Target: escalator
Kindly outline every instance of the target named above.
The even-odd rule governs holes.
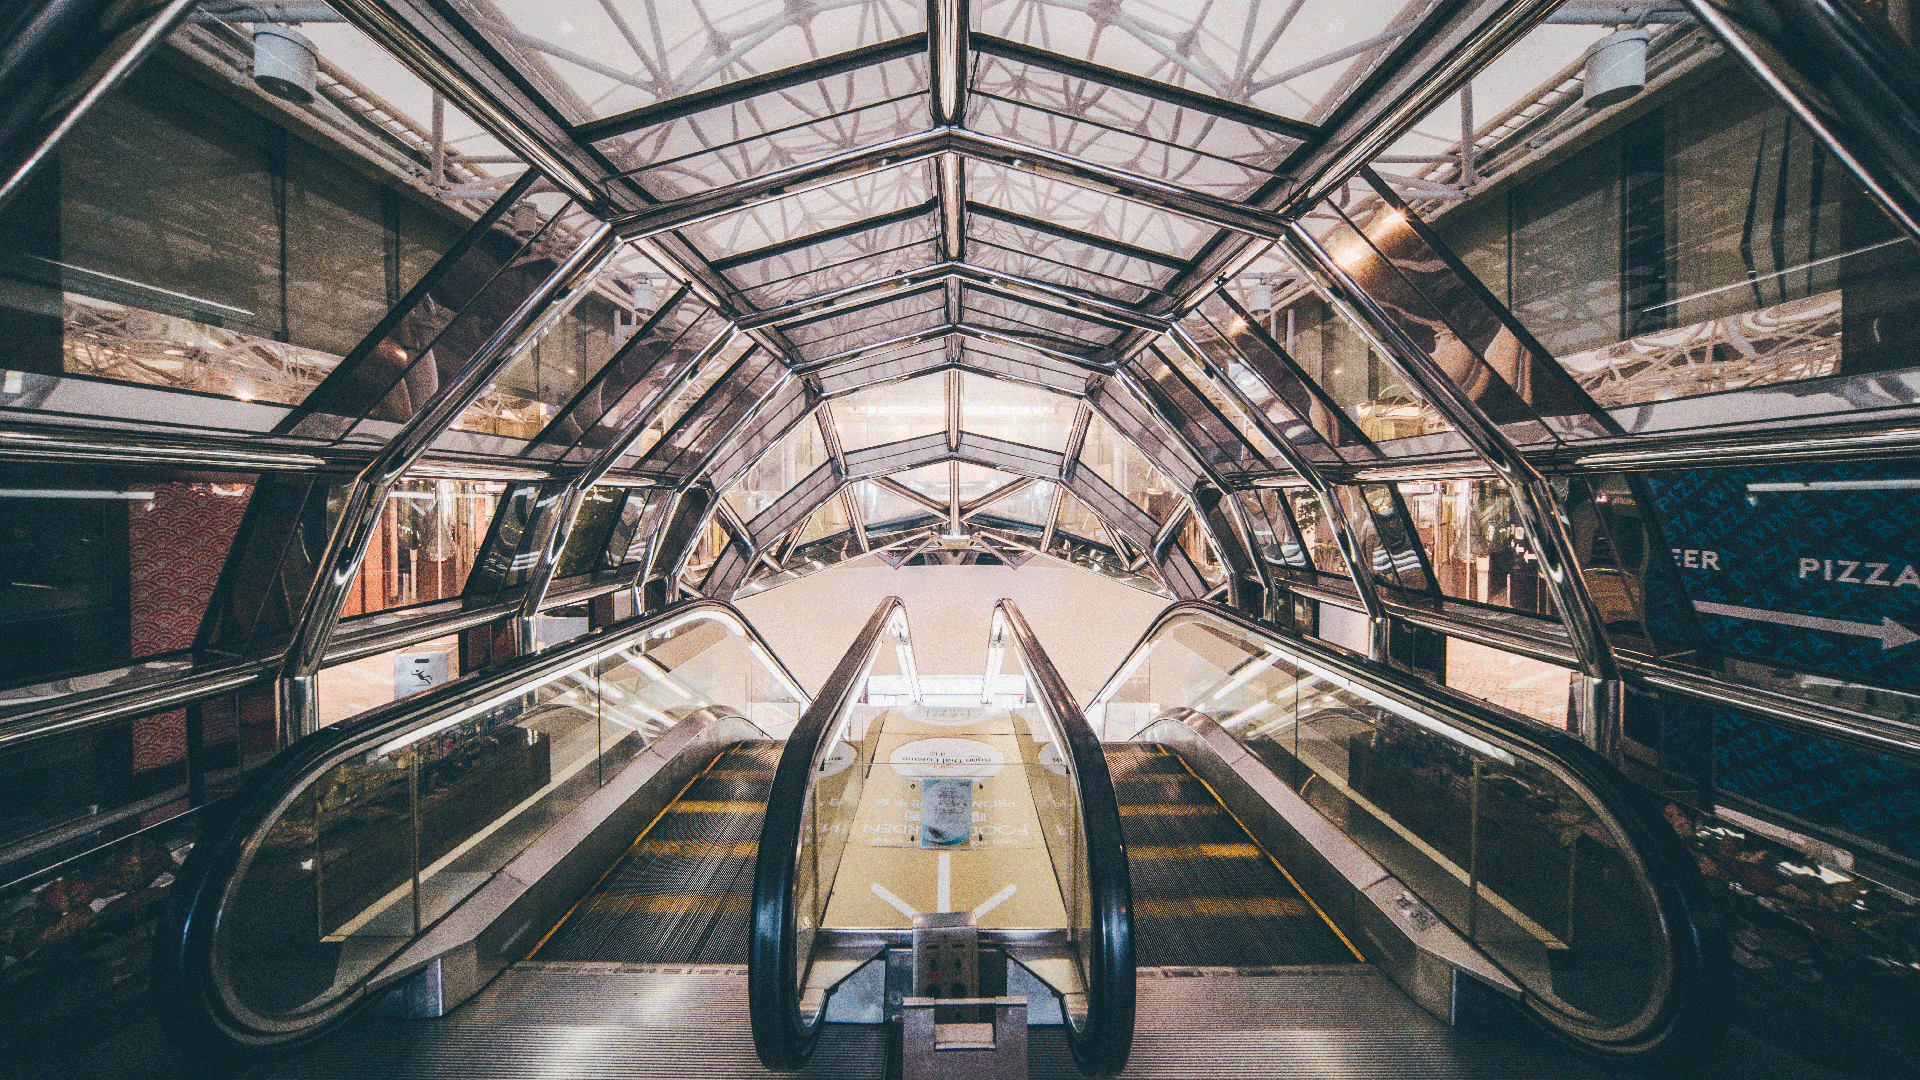
[[[903,605],[891,598],[877,609],[811,702],[734,609],[692,601],[377,711],[296,744],[249,781],[184,866],[158,951],[168,1032],[200,1057],[269,1077],[626,1075],[631,1076],[900,1075],[933,1052],[1017,1053],[1032,1076],[1313,1070],[1326,1076],[1403,1076],[1409,1062],[1462,1075],[1599,1076],[1581,1057],[1637,1064],[1680,1060],[1711,1033],[1714,950],[1695,918],[1697,874],[1669,833],[1597,756],[1567,737],[1201,603],[1170,607],[1083,713],[1014,604],[996,606],[979,694],[966,701],[922,691]],[[1574,1052],[1519,1034],[1503,1017],[1528,1015]],[[1005,693],[1002,665],[1022,671],[1025,691]]]
[[[780,749],[777,742],[757,740],[738,744],[721,753],[635,841],[632,847],[529,955],[529,959],[551,962],[601,962],[658,964],[745,964],[751,931],[748,898],[768,790]]]
[[[1598,754],[1561,732],[1318,642],[1297,638],[1208,604],[1176,604],[1163,613],[1088,708],[1103,724],[1132,863],[1139,963],[1181,976],[1187,966],[1221,977],[1266,975],[1293,966],[1294,994],[1346,995],[1364,983],[1460,1031],[1496,1032],[1503,1053],[1536,1031],[1602,1065],[1666,1069],[1694,1059],[1713,1039],[1726,957],[1699,915],[1706,907],[1698,868],[1656,807]],[[1568,1075],[1586,1066],[1570,1059],[1552,1068]]]
[[[1126,743],[1103,746],[1114,782],[1127,848],[1133,896],[1136,962],[1140,966],[1288,967],[1348,964],[1363,959],[1289,877],[1176,754],[1156,744]]]

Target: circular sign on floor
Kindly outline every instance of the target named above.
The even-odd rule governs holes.
[[[856,761],[858,753],[855,747],[843,740],[835,744],[821,764],[819,775],[823,777],[836,775],[844,771]]]
[[[985,718],[986,709],[958,706],[927,706],[910,708],[903,711],[907,719],[930,726],[943,727],[965,727]]]
[[[1047,743],[1041,747],[1038,757],[1038,763],[1049,771],[1056,775],[1064,777],[1068,775],[1066,764],[1057,745],[1053,743]]]
[[[931,738],[908,743],[894,750],[888,761],[899,775],[912,779],[984,777],[995,775],[1005,763],[1002,754],[992,746],[975,740],[955,738]]]

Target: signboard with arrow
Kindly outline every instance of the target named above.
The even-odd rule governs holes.
[[[1648,476],[1647,485],[1665,527],[1680,581],[1708,644],[1725,655],[1743,657],[1794,671],[1920,692],[1920,514],[1920,469],[1902,462],[1861,462],[1823,465],[1694,470]]]

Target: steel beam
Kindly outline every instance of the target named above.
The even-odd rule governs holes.
[[[1593,598],[1578,562],[1570,526],[1545,478],[1474,399],[1451,380],[1442,366],[1414,342],[1310,232],[1296,224],[1291,228],[1286,247],[1345,313],[1384,345],[1384,357],[1434,407],[1446,416],[1509,490],[1579,664],[1583,680],[1575,703],[1580,736],[1597,749],[1610,753],[1618,740],[1621,700],[1620,668],[1605,629],[1605,620]]]
[[[446,428],[454,422],[504,368],[556,320],[574,295],[587,288],[617,251],[618,239],[612,227],[603,224],[548,276],[355,477],[318,565],[320,569],[304,602],[281,668],[280,691],[284,731],[296,738],[317,728],[316,679],[331,635],[358,574],[387,494]]]

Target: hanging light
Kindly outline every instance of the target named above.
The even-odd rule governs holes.
[[[655,287],[652,277],[641,274],[630,281],[630,293],[635,313],[650,313],[655,310],[657,304]]]

